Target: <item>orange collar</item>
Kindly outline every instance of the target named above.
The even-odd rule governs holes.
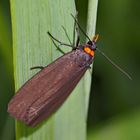
[[[94,55],[94,51],[89,48],[90,47],[85,47],[84,50],[86,53],[93,57]]]

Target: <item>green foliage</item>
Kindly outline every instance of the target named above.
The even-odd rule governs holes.
[[[138,110],[132,111],[131,112],[124,115],[113,118],[109,120],[105,123],[102,124],[98,127],[94,127],[94,130],[96,131],[89,131],[88,136],[88,140],[133,140],[139,140],[140,136],[139,129],[140,131],[140,113],[139,108]]]
[[[4,8],[3,5],[0,4],[0,116],[1,120],[0,127],[0,139],[3,140],[12,140],[14,137],[14,121],[8,116],[7,109],[7,104],[9,100],[14,93],[13,92],[13,83],[12,66],[12,51],[11,36],[10,32],[11,32],[9,25],[9,16],[8,7]],[[7,131],[10,127],[12,129],[9,131],[9,135],[7,135]]]

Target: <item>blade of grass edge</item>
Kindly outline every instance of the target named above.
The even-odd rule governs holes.
[[[38,71],[30,71],[30,67],[40,65],[45,66],[51,62],[55,59],[60,56],[60,52],[57,52],[50,39],[47,35],[47,31],[49,31],[59,39],[65,41],[63,42],[68,42],[61,27],[62,24],[67,29],[72,41],[73,21],[70,15],[71,13],[75,13],[75,6],[74,1],[68,1],[62,0],[58,1],[44,0],[37,1],[39,0],[26,0],[22,1],[16,0],[11,0],[12,25],[13,33],[13,42],[14,70],[14,74],[16,90],[31,77]],[[36,140],[40,139],[43,140],[53,140],[57,139],[64,140],[86,140],[86,130],[85,109],[85,102],[82,83],[84,81],[81,81],[75,90],[61,108],[48,120],[46,120],[36,128],[31,128],[26,126],[20,122],[16,121],[16,140],[29,140],[33,139]],[[62,50],[68,50],[66,47]]]

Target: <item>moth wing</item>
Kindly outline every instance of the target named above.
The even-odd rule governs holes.
[[[70,76],[65,82],[60,88],[48,97],[50,98],[47,98],[47,93],[43,95],[41,100],[41,104],[40,105],[40,100],[36,101],[29,109],[25,120],[26,124],[34,126],[38,124],[38,123],[46,118],[47,118],[55,111],[60,107],[69,95],[75,87],[83,75],[85,73],[86,69],[81,69],[75,73],[75,75]],[[44,98],[44,102],[43,100]]]
[[[76,85],[86,70],[88,68],[82,67],[80,67],[76,62],[77,56],[74,51],[71,52],[59,58],[55,61],[46,67],[38,73],[28,81],[19,89],[17,93],[13,98],[8,105],[8,111],[11,115],[20,120],[25,122],[27,124],[36,124],[43,118],[47,117],[55,110],[62,104],[65,99],[73,89]],[[39,117],[40,113],[41,114],[43,115]],[[44,115],[42,113],[46,112]],[[48,108],[48,111],[45,109]],[[57,103],[57,99],[59,100]]]

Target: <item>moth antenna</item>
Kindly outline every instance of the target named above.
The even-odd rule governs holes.
[[[122,73],[126,76],[131,80],[132,80],[131,76],[121,68],[114,62],[103,52],[98,48],[96,48],[97,51],[105,57],[108,61]]]
[[[82,33],[86,36],[84,37],[88,37],[87,38],[90,42],[91,40],[82,28],[75,17],[71,14],[71,15],[77,24]]]

